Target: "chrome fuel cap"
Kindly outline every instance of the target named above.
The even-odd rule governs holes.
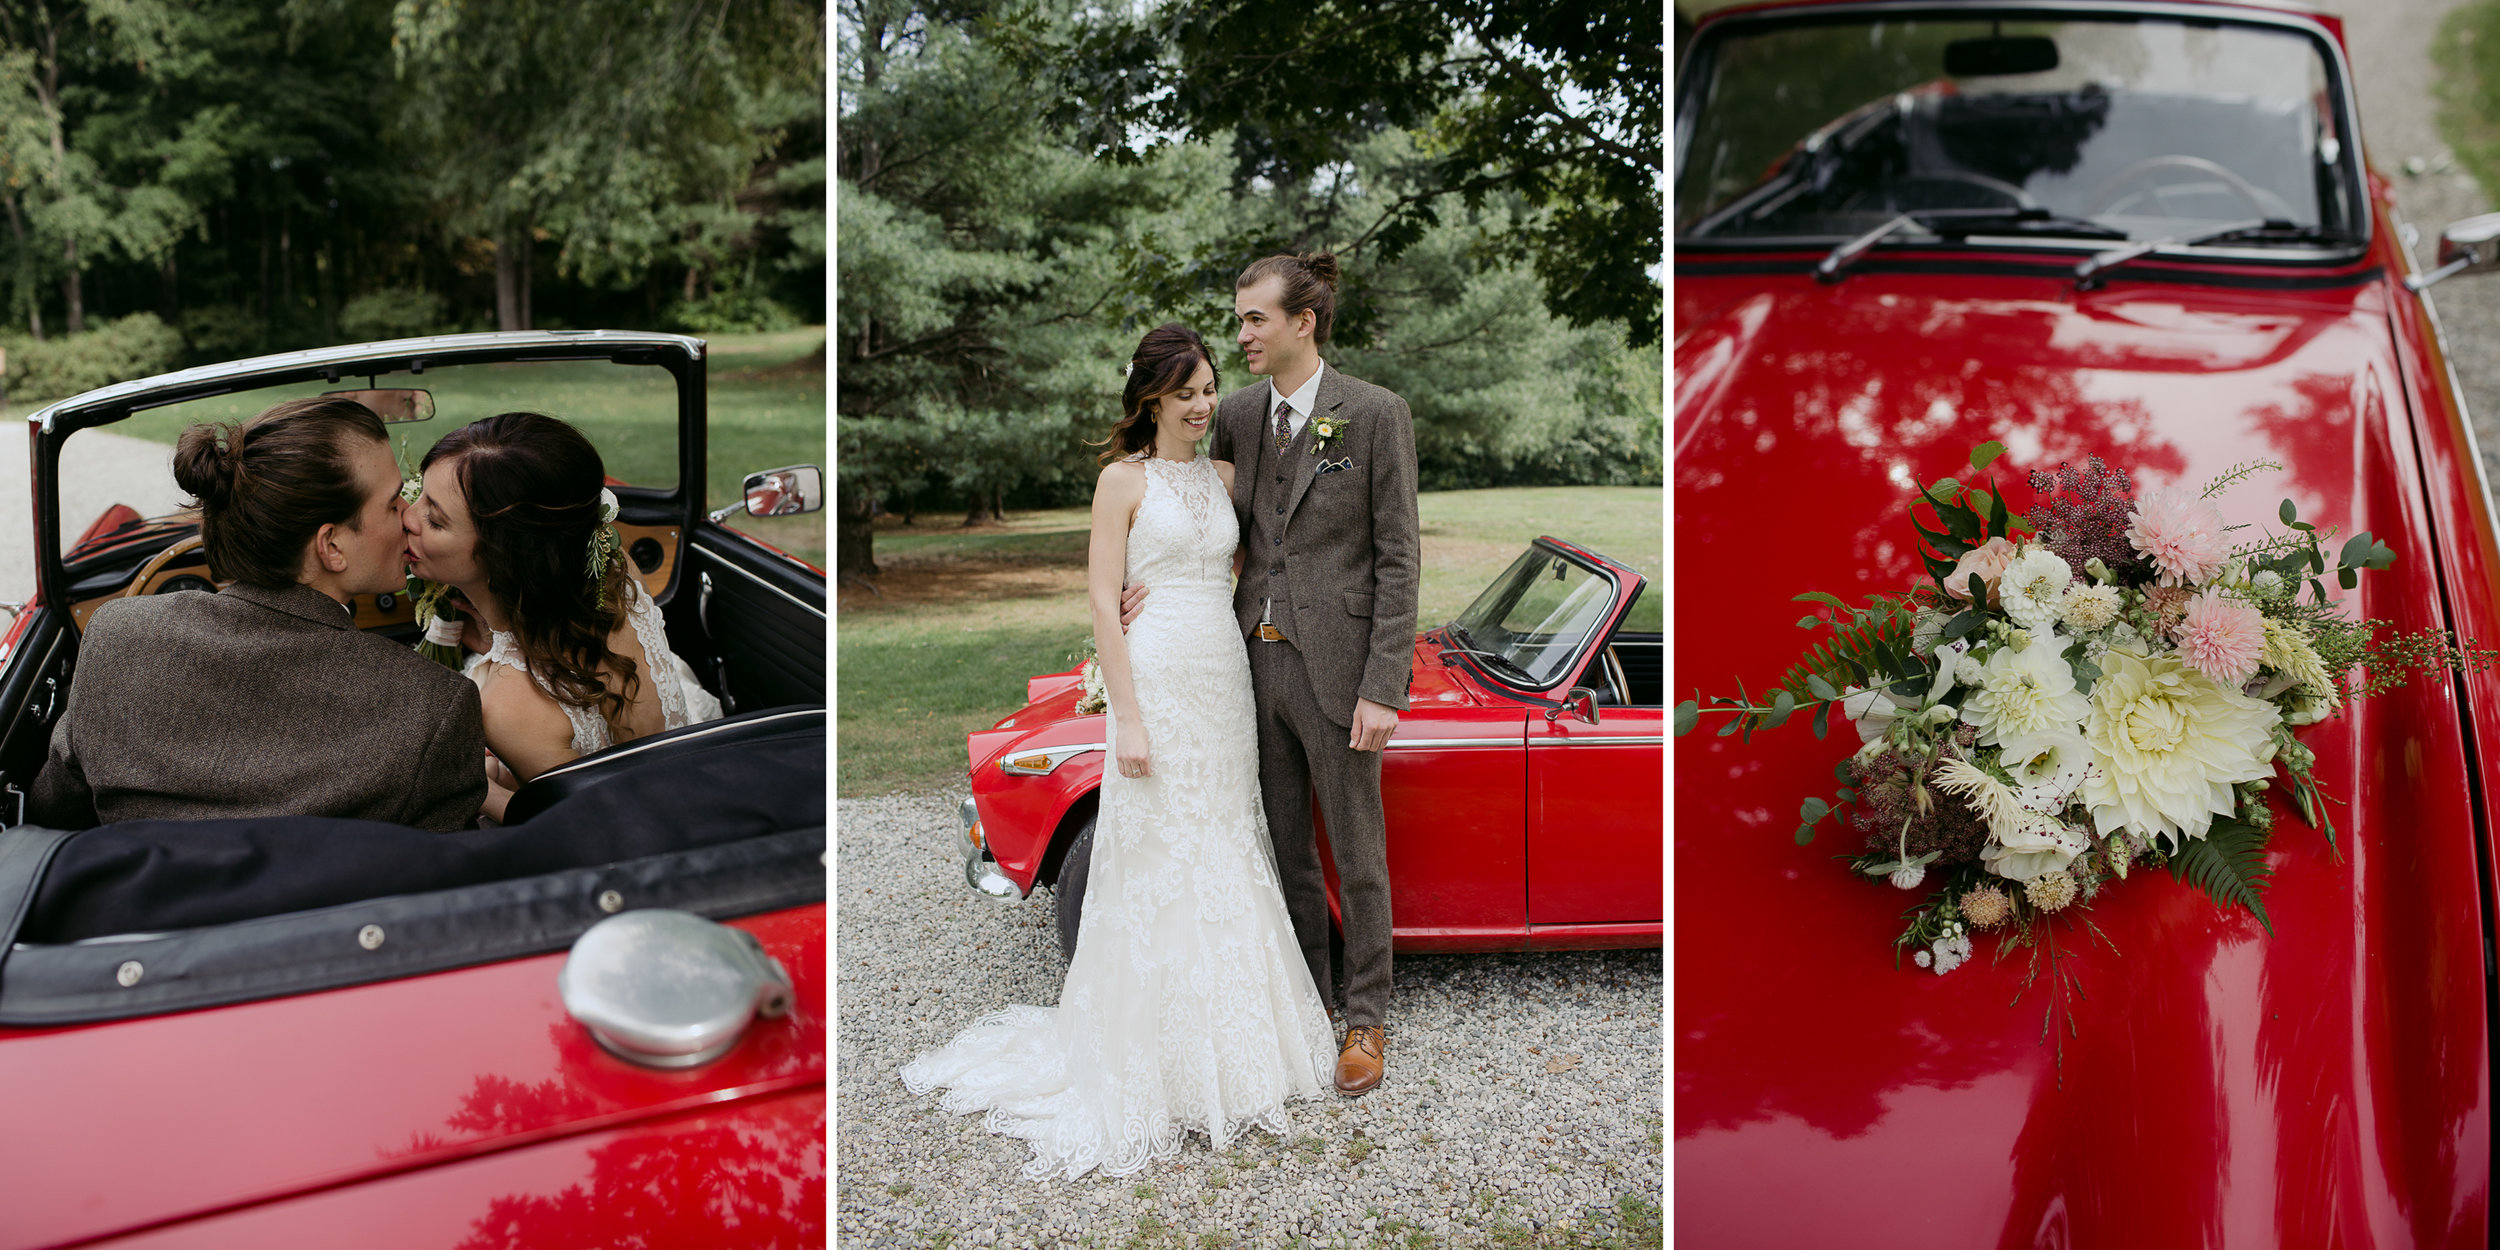
[[[591,927],[574,944],[558,976],[558,990],[568,1011],[606,1050],[633,1063],[662,1068],[692,1067],[720,1057],[735,1045],[755,1016],[778,1017],[788,1011],[792,989],[789,975],[752,934],[683,911],[648,908],[615,915]]]

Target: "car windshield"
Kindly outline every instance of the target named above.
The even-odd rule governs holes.
[[[2049,21],[2006,21],[1888,15],[1784,22],[1734,20],[1694,49],[1678,117],[1678,239],[1854,238],[1906,213],[1929,233],[2093,239],[2185,239],[2229,229],[2233,247],[2338,244],[2364,232],[2356,171],[2336,73],[2321,42],[2295,31],[2225,22],[2115,17]]]
[[[1606,618],[1614,593],[1614,584],[1588,567],[1544,548],[1533,548],[1520,557],[1451,624],[1464,648],[1489,654],[1497,675],[1533,687],[1548,687],[1562,679],[1594,629]]]
[[[499,412],[532,411],[560,417],[582,431],[599,451],[607,474],[631,487],[673,491],[679,476],[677,382],[665,368],[600,360],[434,364],[421,375],[401,373],[344,376],[335,384],[318,380],[242,391],[148,409],[109,425],[77,430],[63,441],[60,454],[61,540],[64,555],[114,505],[127,505],[145,519],[174,513],[190,501],[172,478],[172,449],[184,429],[194,424],[242,422],[285,400],[369,387],[421,389],[430,393],[436,409],[431,419],[388,425],[391,440],[405,470],[412,472],[426,451],[449,432]]]

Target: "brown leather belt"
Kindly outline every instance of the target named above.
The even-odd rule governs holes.
[[[1259,640],[1269,642],[1285,642],[1289,641],[1272,623],[1262,622],[1258,626],[1253,636]]]

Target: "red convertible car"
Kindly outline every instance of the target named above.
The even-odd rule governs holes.
[[[678,336],[591,331],[464,335],[329,348],[205,367],[98,390],[39,410],[30,419],[38,592],[0,640],[0,1065],[0,1246],[805,1246],[825,1241],[824,572],[721,524],[744,505],[707,513],[705,344]],[[24,824],[22,801],[76,674],[82,626],[107,599],[214,587],[193,516],[174,510],[167,439],[187,423],[247,417],[282,399],[359,387],[413,456],[448,429],[511,407],[558,411],[590,435],[609,467],[627,561],[664,610],[671,643],[731,715],[581,757],[524,786],[500,827],[445,834],[331,817],[121,822],[73,832]],[[354,604],[361,628],[414,642],[409,597],[385,593]],[[821,491],[813,465],[763,478],[779,493]]]
[[[1662,643],[1656,606],[1639,603],[1647,581],[1624,563],[1542,536],[1452,622],[1416,638],[1409,711],[1402,714],[1381,765],[1396,949],[1407,952],[1652,947],[1661,940]],[[1082,677],[1074,671],[1031,678],[1025,708],[968,738],[971,792],[961,809],[967,881],[988,898],[1020,900],[1038,885],[1053,885],[1063,949],[1072,953],[1082,906],[1105,743],[1101,712],[1080,712]],[[1334,915],[1336,883],[1331,858],[1321,855]]]
[[[1678,688],[1771,687],[1802,649],[1791,594],[1822,590],[1854,603],[1925,579],[1906,508],[1911,486],[1959,470],[1974,444],[2003,441],[1995,476],[2015,511],[2032,503],[2024,475],[2101,455],[2146,487],[2205,483],[2238,462],[2274,460],[2284,472],[2214,500],[2253,539],[2288,494],[2311,521],[2379,535],[2395,565],[2341,599],[2349,616],[2500,644],[2500,565],[2481,462],[2422,286],[2493,265],[2491,220],[2457,222],[2441,241],[2440,269],[2415,271],[2387,184],[2368,170],[2338,19],[2270,4],[2033,2],[1768,4],[1711,14],[1695,30],[1678,82],[1674,473]],[[2059,924],[2056,967],[2039,946],[1938,976],[1887,949],[1914,896],[1846,870],[1859,835],[1793,843],[1800,796],[1824,791],[1856,735],[1813,738],[1803,719],[1750,741],[1696,733],[1676,745],[1675,1225],[1684,1244],[1718,1246],[2487,1246],[2491,1231],[2494,839],[2500,821],[2500,674],[2431,669],[2297,733],[2337,805],[2333,846],[2276,787],[2266,928],[2158,871],[2102,893],[2084,925]]]

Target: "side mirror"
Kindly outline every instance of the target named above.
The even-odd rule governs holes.
[[[421,389],[391,388],[335,391],[324,393],[323,398],[341,398],[356,402],[375,412],[385,424],[412,423],[431,419],[436,413],[435,401],[430,392]]]
[[[743,501],[714,512],[710,519],[717,524],[739,514],[768,517],[806,514],[820,510],[824,506],[822,470],[816,465],[797,465],[750,474],[743,481]]]
[[[2420,291],[2450,276],[2461,273],[2473,274],[2500,271],[2500,213],[2489,213],[2466,218],[2450,224],[2441,234],[2437,267],[2407,278],[2404,283],[2409,290]]]
[[[1546,710],[1544,715],[1547,722],[1553,722],[1566,712],[1572,712],[1590,725],[1600,724],[1600,717],[1595,700],[1595,692],[1591,688],[1574,686],[1564,693],[1560,705]]]

